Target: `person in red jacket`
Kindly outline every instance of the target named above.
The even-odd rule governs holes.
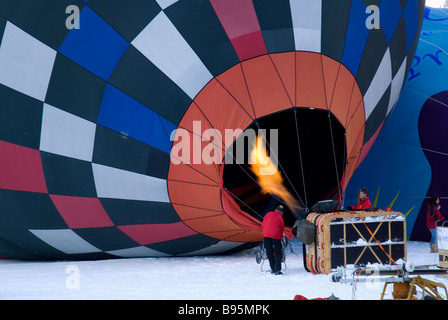
[[[264,246],[266,250],[267,257],[269,261],[271,269],[271,273],[278,275],[282,274],[281,270],[282,254],[282,241],[284,230],[284,223],[283,216],[284,208],[282,205],[278,205],[274,211],[270,211],[264,216],[263,221],[261,226],[262,230]]]
[[[368,189],[366,188],[361,188],[359,192],[359,198],[360,202],[355,206],[350,207],[348,208],[352,210],[365,209],[371,209],[372,207],[372,205],[369,199],[368,193]]]
[[[445,220],[445,217],[440,213],[439,208],[440,199],[438,195],[433,195],[430,199],[427,206],[427,217],[426,221],[427,227],[431,233],[431,238],[430,243],[431,253],[439,252],[438,251],[436,239],[436,221],[441,221]]]

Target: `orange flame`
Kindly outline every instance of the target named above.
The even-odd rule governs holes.
[[[264,146],[263,139],[257,136],[257,138],[250,155],[250,167],[252,172],[256,175],[258,183],[262,188],[262,192],[266,194],[269,193],[278,197],[286,203],[289,208],[293,213],[297,211],[299,207],[297,200],[294,197],[287,189],[284,185],[282,176],[275,163],[270,158]]]

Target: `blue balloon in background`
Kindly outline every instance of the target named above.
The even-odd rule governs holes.
[[[362,187],[368,187],[372,203],[376,202],[376,207],[383,209],[393,204],[393,210],[407,214],[407,233],[411,240],[429,241],[430,235],[426,227],[426,200],[435,193],[441,197],[441,211],[446,217],[448,208],[448,174],[446,168],[448,161],[448,21],[448,9],[426,8],[418,47],[406,82],[398,102],[367,156],[352,178],[346,190],[345,205],[356,203],[358,190]]]

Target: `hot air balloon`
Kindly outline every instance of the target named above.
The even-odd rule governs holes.
[[[0,2],[0,256],[19,259],[95,259],[125,257],[173,256],[219,253],[256,244],[261,238],[260,221],[266,211],[282,199],[262,190],[247,161],[235,161],[238,143],[249,144],[246,133],[254,132],[267,143],[271,161],[275,160],[286,187],[303,209],[322,199],[341,196],[351,176],[368,151],[398,98],[416,50],[424,6],[424,0],[382,0],[371,6],[360,0],[344,1],[318,0],[187,0],[110,1],[92,0],[8,0]],[[290,209],[285,215],[286,226],[292,227],[295,218]]]
[[[406,219],[408,234],[412,240],[429,241],[430,235],[426,227],[427,200],[434,194],[441,196],[442,213],[448,207],[447,198],[448,192],[447,188],[446,163],[447,148],[445,142],[448,137],[446,108],[448,101],[448,87],[446,81],[448,70],[447,52],[448,48],[448,10],[426,7],[417,51],[404,87],[396,107],[378,137],[370,153],[354,175],[347,189],[347,201],[355,201],[356,189],[362,184],[368,185],[372,198],[377,198],[377,207],[385,208],[393,204],[393,209],[408,214]]]

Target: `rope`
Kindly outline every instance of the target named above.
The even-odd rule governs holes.
[[[243,204],[248,208],[257,216],[261,219],[263,219],[263,216],[262,216],[247,204],[242,200],[239,198],[228,189],[224,189],[236,199]]]
[[[302,176],[302,180],[304,192],[305,203],[305,207],[308,208],[307,195],[306,191],[305,178],[304,172],[302,155],[300,141],[298,126],[297,115],[296,116],[297,110],[298,109],[294,108],[294,116],[295,120],[296,132],[298,146],[300,161],[301,172]]]
[[[370,234],[372,238],[373,238],[380,248],[386,255],[393,264],[397,265],[397,264],[394,260],[387,252],[380,243],[379,243],[370,229],[367,225],[362,217],[358,211],[357,210],[357,214]]]
[[[342,163],[346,162],[345,163],[344,171],[343,176],[343,180],[342,193],[340,193],[340,208],[344,208],[345,206],[345,192],[347,184],[347,166],[348,164],[346,151],[347,149],[346,141],[347,142],[346,132],[344,132],[344,142],[343,151],[344,149]]]
[[[331,115],[329,110],[328,112],[328,118],[330,131],[332,147],[334,162],[336,175],[338,188],[339,195],[341,195],[341,192],[340,181],[337,166],[337,162],[335,149],[333,132],[331,122]]]

